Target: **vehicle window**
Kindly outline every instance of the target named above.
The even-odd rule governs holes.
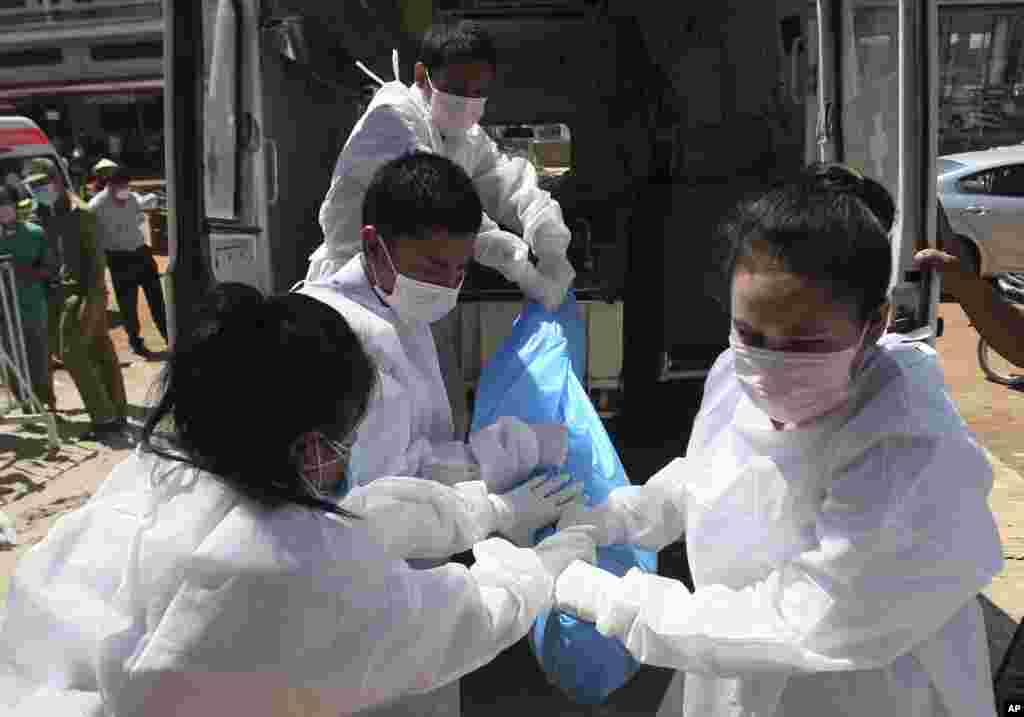
[[[986,194],[990,193],[992,182],[992,170],[964,177],[959,181],[958,186],[961,192],[969,194]]]
[[[237,78],[238,16],[234,0],[220,0],[208,4],[205,18],[204,119],[204,169],[206,214],[209,218],[233,220],[237,218],[237,206],[236,185],[238,173],[236,122],[238,91]]]
[[[956,161],[943,159],[937,159],[937,175],[941,176],[947,173],[961,169],[966,165]]]
[[[1024,14],[1019,3],[1006,2],[976,3],[940,3],[938,49],[940,72],[939,97],[939,155],[1018,143],[1024,140]]]
[[[898,194],[899,151],[898,114],[900,81],[898,69],[900,38],[898,3],[894,0],[848,0],[842,3],[843,22],[847,51],[843,51],[841,88],[843,148],[845,163],[881,182],[894,196]]]
[[[570,128],[564,124],[538,124],[534,125],[484,125],[485,130],[497,144],[500,150],[511,157],[520,157],[532,163],[542,181],[547,178],[560,177],[570,170],[572,165],[572,142]]]
[[[990,188],[990,192],[996,195],[1018,197],[1024,196],[1024,165],[1011,165],[998,168],[992,171],[992,183]]]

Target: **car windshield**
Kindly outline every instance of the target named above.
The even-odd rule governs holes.
[[[951,160],[941,158],[937,160],[937,175],[940,176],[962,168],[966,166],[965,164]]]

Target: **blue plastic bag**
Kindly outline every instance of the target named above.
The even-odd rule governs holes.
[[[612,489],[628,484],[621,461],[580,380],[585,370],[584,327],[575,295],[571,292],[557,313],[548,312],[538,303],[528,302],[515,322],[510,336],[483,368],[474,407],[473,432],[491,424],[502,416],[514,416],[528,423],[564,423],[569,429],[568,459],[563,469],[584,482],[589,506],[603,503]],[[557,611],[542,612],[531,630],[530,645],[548,679],[579,704],[599,704],[636,674],[640,666],[618,640],[603,637],[593,625]],[[598,548],[598,566],[622,577],[633,566],[654,574],[657,568],[656,553],[626,544]],[[535,544],[555,531],[553,526],[535,533]]]

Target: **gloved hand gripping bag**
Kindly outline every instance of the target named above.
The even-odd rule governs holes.
[[[579,378],[585,375],[584,327],[574,292],[570,291],[558,312],[549,312],[540,304],[529,300],[513,325],[512,332],[482,369],[474,410],[472,431],[480,430],[503,416],[513,416],[528,423],[563,423],[569,429],[569,448],[566,466],[547,467],[550,472],[566,471],[584,483],[588,506],[603,504],[612,489],[629,484],[619,457]],[[604,638],[592,624],[555,610],[541,613],[530,632],[530,645],[548,679],[579,704],[599,704],[634,676],[641,666],[616,639]],[[621,577],[634,566],[650,574],[657,571],[656,552],[629,545],[615,545],[597,548],[598,566]],[[555,531],[553,525],[534,534],[534,545]]]

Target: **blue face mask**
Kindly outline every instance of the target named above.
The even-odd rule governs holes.
[[[33,196],[35,200],[39,205],[47,207],[52,207],[56,200],[56,196],[51,186],[43,186],[33,191]]]

